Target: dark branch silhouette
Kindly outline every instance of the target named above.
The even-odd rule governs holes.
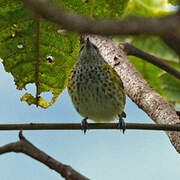
[[[120,20],[106,20],[108,19],[100,20],[90,19],[90,18],[79,15],[74,14],[67,12],[56,6],[56,4],[47,0],[39,1],[41,0],[22,0],[29,8],[42,17],[50,21],[60,25],[64,28],[68,30],[73,31],[80,33],[96,34],[109,36],[110,35],[142,35],[140,34],[156,35],[162,37],[167,44],[173,49],[174,49],[176,53],[180,55],[180,46],[177,44],[180,44],[180,35],[179,31],[180,23],[180,17],[179,13],[168,15],[162,17],[150,18],[145,18],[141,17],[141,18],[135,17],[137,18],[131,18]]]
[[[180,79],[180,71],[176,70],[176,69],[165,63],[159,58],[152,55],[128,43],[121,43],[123,49],[129,57],[129,55],[130,55],[138,57],[152,64],[153,64],[169,73],[175,77],[179,79]]]
[[[32,123],[28,124],[1,124],[0,127],[0,131],[5,130],[82,130],[82,125],[78,123]],[[133,129],[140,130],[154,130],[173,131],[180,131],[180,125],[178,124],[171,125],[165,124],[153,124],[135,123],[126,123],[126,129],[129,130],[135,130]],[[119,130],[119,124],[117,123],[88,123],[88,130],[92,130],[103,129]]]
[[[67,165],[65,165],[58,161],[53,158],[47,154],[40,150],[31,143],[22,135],[22,131],[20,131],[19,134],[19,141],[11,143],[5,145],[0,147],[0,154],[2,154],[10,152],[23,153],[40,162],[47,166],[51,169],[56,171],[58,173],[63,177],[68,180],[87,180],[89,179],[79,173],[69,166]]]

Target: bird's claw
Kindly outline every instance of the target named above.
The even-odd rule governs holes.
[[[122,117],[126,117],[126,114],[124,113],[121,115],[119,115],[119,122],[118,126],[121,131],[122,129],[123,135],[126,129],[126,124]]]
[[[84,132],[85,135],[88,128],[88,124],[87,119],[89,118],[84,118],[81,122],[81,127]]]

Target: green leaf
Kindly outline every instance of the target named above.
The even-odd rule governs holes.
[[[165,9],[167,9],[168,4],[166,0],[156,1],[158,0],[134,0],[129,3],[128,4],[125,11],[123,17],[136,16],[151,17],[155,17],[157,16],[169,14],[169,11],[165,11]]]
[[[72,68],[78,54],[80,44],[78,35],[70,33],[62,34],[64,33],[59,33],[61,28],[54,24],[48,22],[44,20],[40,20],[40,24],[38,28],[36,25],[37,18],[27,10],[21,2],[15,1],[8,1],[8,2],[4,0],[1,4],[0,9],[0,19],[3,21],[0,21],[0,56],[3,60],[3,64],[6,71],[11,73],[13,75],[16,86],[19,90],[25,89],[27,84],[32,83],[36,83],[36,88],[38,92],[38,96],[43,92],[47,92],[52,91],[53,96],[50,102],[48,103],[40,97],[38,102],[41,107],[46,108],[53,103],[54,103],[59,94],[63,91],[67,84],[67,80],[69,72]],[[20,100],[24,100],[29,104],[36,104],[37,97],[29,94],[25,94]],[[47,59],[48,56],[52,56],[53,59],[52,62]],[[37,30],[40,33],[37,36]],[[40,40],[37,43],[37,37]]]
[[[141,74],[142,75],[144,79],[146,79],[157,92],[163,96],[164,96],[164,93],[161,88],[160,83],[160,79],[158,77],[159,75],[162,71],[160,69],[153,65],[144,61],[139,58],[135,57],[129,57],[129,58],[131,61],[135,66]]]
[[[175,6],[180,4],[180,1],[178,0],[168,0],[168,2]]]
[[[0,56],[3,60],[3,63],[5,70],[13,75],[16,86],[18,90],[26,89],[26,84],[33,83],[36,87],[36,95],[31,95],[30,93],[26,93],[20,100],[25,101],[30,105],[33,104],[37,104],[37,98],[38,100],[38,105],[45,108],[53,104],[59,95],[67,85],[68,74],[72,68],[78,54],[80,44],[78,35],[71,33],[64,33],[61,27],[41,19],[40,20],[35,15],[25,8],[22,2],[10,0],[2,0],[0,4]],[[63,1],[54,0],[54,2],[61,7],[72,12],[88,16],[101,18],[106,17],[120,17],[124,11],[129,1],[120,0],[110,1],[105,0],[101,1],[92,0],[88,1],[78,0],[61,0]],[[52,92],[53,96],[50,102],[47,102],[40,96],[42,92],[48,92]],[[52,57],[51,61],[46,58],[48,57]]]
[[[27,93],[20,99],[30,104],[36,104],[38,98],[38,102],[41,107],[46,108],[54,103],[57,98],[66,86],[68,75],[77,57],[80,45],[78,34],[69,33],[65,33],[61,27],[41,19],[40,22],[36,16],[25,8],[21,1],[3,0],[0,3],[0,58],[3,59],[3,63],[5,70],[13,75],[16,86],[19,90],[25,89],[27,84],[32,83],[36,85],[37,92],[34,96],[28,93]],[[136,0],[132,1],[126,0],[104,0],[100,1],[94,0],[61,0],[63,1],[54,0],[57,4],[59,6],[72,12],[95,18],[122,18],[133,15],[138,16],[153,17],[171,13],[164,11],[164,7],[168,4],[166,0],[157,1],[155,0]],[[170,50],[159,38],[142,36],[132,37],[133,36],[120,38],[124,40],[128,38],[136,46],[162,57],[168,58],[169,63],[178,68],[178,58],[175,53]],[[152,85],[156,90],[162,94],[164,93],[160,85],[160,80],[157,75],[162,71],[150,64],[137,60],[137,58],[132,57],[131,59],[142,74]],[[53,96],[50,102],[47,102],[39,96],[44,92],[48,92],[52,92]],[[37,26],[37,22],[39,22],[40,26]],[[52,57],[52,59],[48,60],[48,57]]]
[[[38,106],[42,107],[43,108],[47,108],[53,104],[53,102],[54,104],[59,94],[53,93],[54,95],[52,98],[51,102],[48,103],[41,97],[38,98]],[[28,105],[36,104],[36,98],[30,94],[29,93],[25,93],[21,98],[21,101],[25,101],[29,104]]]
[[[161,82],[161,86],[163,90],[166,94],[166,95],[170,101],[172,101],[174,103],[180,104],[180,80],[179,80],[176,78],[175,78],[172,76],[166,73],[160,76]]]
[[[76,13],[92,17],[101,18],[110,17],[108,18],[113,18],[119,17],[123,14],[128,4],[129,0],[100,0],[102,1],[94,0],[87,0],[89,1],[81,0],[63,0],[59,2],[60,6],[67,10],[69,10]]]

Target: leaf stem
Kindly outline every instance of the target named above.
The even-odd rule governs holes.
[[[36,92],[36,105],[38,108],[39,94],[39,44],[40,28],[40,24],[39,15],[35,15],[35,76]]]

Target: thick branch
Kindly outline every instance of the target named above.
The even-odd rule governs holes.
[[[180,55],[180,46],[177,45],[180,44],[179,32],[180,20],[179,14],[168,15],[163,17],[155,18],[133,18],[121,20],[99,20],[91,19],[86,17],[65,12],[65,11],[59,8],[53,3],[48,0],[23,0],[24,3],[31,9],[42,17],[50,21],[60,25],[64,28],[68,30],[77,32],[82,33],[87,33],[103,35],[137,35],[144,34],[153,35],[157,35],[163,38],[168,45],[172,48]],[[174,38],[175,34],[179,38]]]
[[[164,63],[161,59],[150,54],[141,50],[142,49],[137,48],[134,46],[128,43],[121,43],[122,47],[122,48],[126,53],[128,55],[132,55],[140,58],[147,61],[147,62],[151,62],[149,63],[153,64],[169,73],[179,79],[180,79],[180,71],[177,70],[166,63]]]
[[[127,57],[127,55],[123,52],[119,43],[115,42],[108,38],[94,35],[89,35],[84,38],[90,37],[89,38],[99,49],[102,55],[107,62],[112,65],[120,76],[122,80],[127,94],[131,99],[134,102],[144,111],[146,112],[148,116],[158,124],[175,124],[180,122],[179,118],[177,115],[175,110],[172,105],[165,100],[147,83],[136,69],[130,62]],[[180,133],[178,132],[166,131],[167,134],[171,142],[174,146],[176,150],[180,153]]]
[[[40,15],[44,18],[62,26],[66,29],[73,31],[75,31],[81,33],[88,33],[104,35],[128,35],[149,34],[160,35],[165,34],[171,30],[177,30],[180,24],[179,20],[179,16],[176,14],[166,16],[158,18],[134,18],[122,20],[97,20],[88,18],[83,16],[72,14],[69,11],[68,13],[63,10],[59,8],[53,3],[47,0],[23,0],[24,3],[35,12]]]
[[[87,180],[89,179],[85,177],[76,171],[74,170],[69,166],[63,164],[54,159],[42,151],[40,150],[32,144],[26,139],[24,137],[22,134],[22,131],[20,131],[19,136],[19,141],[5,145],[1,147],[0,148],[0,154],[8,153],[9,152],[23,153],[29,156],[34,159],[35,159],[44,164],[53,170],[54,170],[58,173],[63,177],[68,180]]]
[[[0,127],[0,131],[9,130],[82,130],[82,125],[78,123],[72,123],[74,124],[68,123],[32,123],[30,124],[1,124]],[[155,130],[174,131],[180,131],[180,125],[178,124],[173,125],[163,124],[153,124],[135,123],[126,123],[126,129],[133,130]],[[100,130],[108,129],[111,130],[119,130],[119,124],[117,123],[88,123],[88,129],[95,130],[99,129]]]

